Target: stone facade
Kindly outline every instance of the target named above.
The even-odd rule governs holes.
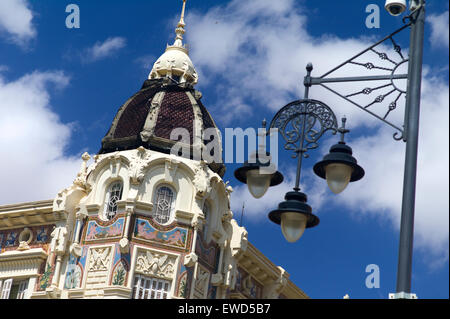
[[[0,278],[3,296],[26,298],[145,298],[155,297],[178,298],[306,298],[305,294],[289,281],[289,276],[281,267],[277,267],[248,242],[246,229],[237,225],[230,210],[229,198],[232,189],[204,163],[184,158],[145,149],[141,147],[137,149],[97,155],[91,160],[89,155],[83,154],[81,169],[72,185],[58,193],[54,200],[4,206],[0,206]],[[162,224],[154,218],[157,204],[155,192],[163,186],[173,189],[172,207],[168,220]],[[118,181],[123,185],[121,197],[117,199],[117,210],[112,218],[106,218],[109,185]]]
[[[207,128],[220,135],[214,121],[201,102],[201,93],[193,89],[198,77],[182,41],[184,30],[183,12],[176,30],[176,40],[156,62],[141,90],[126,102],[117,113],[97,155],[82,154],[81,168],[72,184],[58,193],[53,200],[0,206],[0,298],[132,298],[147,299],[168,298],[191,299],[254,298],[308,298],[305,294],[289,280],[289,275],[283,268],[277,267],[249,242],[247,231],[238,225],[230,209],[230,195],[233,189],[222,180],[225,169],[223,163],[203,161],[171,154],[170,149],[176,142],[169,138],[173,128],[183,128],[193,137],[185,143],[189,150],[201,150],[205,147],[201,133]],[[222,146],[219,138],[217,153],[221,159]]]

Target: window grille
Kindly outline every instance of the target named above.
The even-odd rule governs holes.
[[[28,279],[13,283],[13,279],[7,279],[3,280],[0,280],[0,299],[24,299],[28,286]]]
[[[109,188],[106,198],[105,209],[105,215],[106,219],[111,220],[116,215],[117,211],[117,202],[121,199],[122,195],[123,187],[122,182],[113,182]]]
[[[169,292],[170,282],[166,280],[147,277],[141,275],[137,275],[134,280],[133,292],[132,295],[133,299],[167,299]]]
[[[174,193],[168,186],[162,186],[158,188],[156,195],[156,207],[154,212],[153,217],[158,223],[163,224],[167,223],[170,219],[171,213],[173,208],[174,200]]]
[[[11,287],[12,285],[12,279],[5,279],[7,280],[0,281],[0,290],[1,294],[0,295],[0,299],[9,299]]]

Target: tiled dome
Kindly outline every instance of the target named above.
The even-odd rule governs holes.
[[[170,138],[172,130],[176,128],[181,128],[189,132],[189,146],[192,154],[192,147],[200,147],[208,142],[203,140],[203,131],[208,128],[214,128],[219,132],[212,117],[201,102],[201,93],[186,84],[176,84],[166,78],[146,80],[140,91],[135,94],[124,104],[119,109],[108,132],[102,140],[102,147],[99,154],[123,150],[133,149],[140,146],[170,154],[171,147],[178,141]],[[220,175],[224,175],[224,164],[210,163],[209,167]],[[220,151],[222,150],[221,143],[219,139]]]
[[[213,128],[215,136],[213,141],[217,141],[216,147],[212,149],[210,155],[217,155],[220,159],[220,163],[208,163],[209,167],[222,177],[226,171],[222,159],[222,148],[219,131],[212,118],[201,102],[201,93],[193,88],[199,78],[188,55],[188,51],[182,41],[185,30],[184,16],[185,2],[183,2],[183,8],[180,20],[175,31],[176,37],[173,45],[167,46],[166,50],[155,63],[147,79],[144,83],[140,91],[135,94],[119,109],[107,134],[103,139],[100,154],[111,152],[138,148],[140,146],[170,154],[172,147],[182,138],[174,135],[172,140],[171,135],[174,129],[181,129],[189,134],[189,140],[183,140],[183,146],[190,149],[191,158],[200,151],[205,150],[204,146],[210,141],[211,136],[205,136],[208,140],[203,140],[204,129]],[[221,154],[213,154],[217,150]]]

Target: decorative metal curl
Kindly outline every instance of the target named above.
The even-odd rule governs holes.
[[[399,132],[395,132],[393,135],[394,140],[398,141],[403,140],[405,140],[404,133],[403,131]]]
[[[338,125],[336,117],[331,108],[322,102],[310,99],[302,99],[290,103],[279,110],[272,120],[269,128],[277,128],[285,141],[284,149],[294,151],[293,158],[297,157],[300,152],[304,157],[308,157],[307,151],[318,147],[318,141],[326,131],[330,130],[335,135],[338,130]]]
[[[400,132],[395,134],[394,139],[406,141],[402,130],[398,124],[391,123],[388,117],[394,110],[398,109],[400,97],[406,95],[406,90],[398,85],[397,80],[407,80],[408,74],[400,74],[401,67],[410,62],[409,59],[402,54],[402,49],[393,37],[396,36],[411,25],[411,18],[410,21],[397,30],[340,64],[336,67],[319,77],[311,77],[309,72],[304,81],[305,86],[319,85],[382,121]],[[355,65],[368,70],[382,70],[381,74],[362,76],[330,77],[331,74],[344,67],[351,65]],[[361,81],[372,81],[373,84],[357,91],[344,94],[339,92],[340,88],[334,89],[326,84],[331,83],[357,82]],[[390,43],[394,53],[392,58],[390,52],[385,52],[387,43]],[[371,102],[365,102],[365,98],[361,100],[361,96],[374,96]],[[384,111],[380,108],[380,104],[384,104],[385,108]],[[373,59],[375,54],[376,60]],[[402,137],[398,137],[400,133]]]

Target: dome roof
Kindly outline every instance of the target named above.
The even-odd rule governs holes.
[[[219,147],[215,149],[222,152],[220,132],[211,116],[204,106],[201,101],[201,93],[186,83],[174,83],[167,78],[146,80],[142,88],[120,107],[108,132],[102,140],[100,154],[117,151],[132,149],[142,146],[147,148],[166,153],[170,153],[172,147],[178,141],[170,138],[171,132],[178,127],[189,133],[189,146],[192,159],[193,147],[203,148],[209,142],[209,136],[205,136],[208,140],[203,140],[203,133],[206,128],[213,128],[217,132]],[[224,165],[220,163],[208,163],[211,169],[223,177],[225,171]]]
[[[190,158],[204,150],[207,143],[216,142],[215,147],[208,147],[209,155],[220,158],[220,163],[208,163],[209,167],[221,176],[225,173],[225,167],[222,160],[222,148],[220,132],[209,113],[200,101],[201,93],[193,88],[198,79],[194,66],[188,55],[188,51],[182,42],[184,31],[184,19],[185,1],[183,1],[183,8],[180,20],[175,31],[176,37],[173,45],[167,46],[166,50],[155,63],[148,77],[140,90],[121,106],[116,115],[108,132],[102,140],[102,147],[98,154],[138,148],[140,146],[169,154],[175,144],[183,146],[183,152],[189,147],[190,153]],[[181,129],[183,133],[188,133],[190,137],[175,135],[171,140],[171,135],[174,129]],[[212,127],[215,136],[206,135],[207,140],[203,139],[204,131]]]
[[[198,80],[198,76],[193,64],[187,53],[187,49],[183,47],[173,46],[168,46],[165,53],[159,57],[157,61],[155,62],[151,71],[148,78],[150,79],[154,79],[166,77],[170,77],[176,81],[182,83],[186,82],[195,85]]]

